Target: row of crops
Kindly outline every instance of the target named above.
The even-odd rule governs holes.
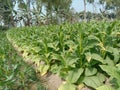
[[[45,89],[42,85],[40,80],[36,77],[36,73],[31,66],[27,65],[25,62],[24,63],[22,57],[19,56],[11,45],[8,41],[6,37],[6,31],[0,31],[0,90],[31,90],[31,89],[35,82],[36,84],[36,88],[39,88],[36,90],[45,90]]]
[[[59,88],[59,90],[76,90],[77,87],[81,88],[85,86],[86,86],[93,89],[102,90],[116,90],[120,89],[120,22],[116,21],[112,22],[101,21],[103,22],[97,22],[81,23],[70,25],[72,24],[53,25],[37,27],[33,27],[15,28],[7,32],[7,37],[14,47],[16,47],[18,51],[23,53],[23,58],[28,61],[31,60],[38,66],[37,70],[40,71],[41,75],[43,75],[47,73],[47,72],[51,72],[60,76],[65,82]]]

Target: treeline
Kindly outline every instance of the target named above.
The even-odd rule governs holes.
[[[70,7],[73,0],[0,0],[0,25],[10,28],[10,27],[25,26],[40,25],[53,24],[57,24],[65,22],[70,22],[72,23],[81,21],[85,20],[86,21],[90,21],[91,19],[98,20],[106,19],[111,20],[116,19],[120,19],[119,12],[120,14],[120,9],[119,11],[120,5],[120,1],[118,0],[83,0],[84,7],[84,11],[80,12],[76,12],[73,8]],[[97,3],[103,6],[103,7],[104,8],[100,9],[100,13],[88,12],[86,12],[86,7],[88,4],[88,3],[93,5],[93,9],[95,7],[95,3]],[[81,2],[80,5],[82,4]],[[110,13],[111,12],[113,13]]]

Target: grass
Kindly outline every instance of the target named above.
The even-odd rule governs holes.
[[[36,73],[34,69],[29,65],[24,62],[21,56],[19,56],[11,45],[8,41],[6,37],[6,31],[0,31],[0,90],[31,90],[29,89],[33,87],[32,86],[36,85],[37,89],[38,90],[46,90],[42,85],[40,79],[36,77]]]

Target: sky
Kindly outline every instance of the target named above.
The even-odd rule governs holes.
[[[75,10],[75,11],[79,12],[84,10],[84,4],[83,0],[73,0],[72,5],[71,3],[71,8],[74,8]],[[86,9],[88,11],[94,12],[98,13],[99,12],[99,8],[102,8],[102,6],[96,3],[95,4],[96,8],[93,9],[93,5],[91,4],[87,4]],[[97,0],[96,1],[97,3]]]

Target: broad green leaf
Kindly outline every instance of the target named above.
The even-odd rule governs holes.
[[[92,55],[92,59],[96,60],[102,63],[103,63],[104,60],[103,59],[99,54],[93,53]]]
[[[101,83],[102,83],[106,80],[106,76],[105,75],[101,73],[97,73],[97,77],[98,77]]]
[[[89,77],[85,77],[83,81],[87,86],[94,88],[96,88],[104,84],[103,83],[103,82],[100,81],[100,77],[96,76],[91,76]]]
[[[110,67],[112,66],[104,65],[100,65],[101,69],[106,72],[106,73],[112,77],[113,77],[119,80],[120,76],[120,75],[117,70],[118,69],[114,66]]]
[[[107,51],[111,53],[112,56],[113,54],[115,63],[117,63],[118,62],[120,57],[119,52],[120,52],[117,48],[109,47],[108,46]]]
[[[107,85],[102,85],[104,86],[101,86],[95,89],[98,90],[114,90],[111,86]]]
[[[53,52],[52,57],[52,59],[55,60],[61,60],[62,58],[62,56],[58,54],[54,54]]]
[[[100,39],[97,37],[93,35],[91,35],[87,38],[90,40],[92,40],[92,39],[97,41],[100,42]]]
[[[42,49],[39,47],[32,47],[31,49],[37,53]]]
[[[80,68],[81,69],[76,69],[68,72],[68,75],[66,79],[68,82],[73,83],[77,82],[77,81],[83,72],[84,69]]]
[[[100,65],[100,66],[104,72],[105,71],[108,75],[110,75],[111,78],[115,78],[116,80],[116,85],[117,83],[120,87],[120,73],[117,67],[113,66],[112,67],[107,65]]]
[[[120,86],[119,88],[116,89],[119,90],[120,90]]]
[[[120,49],[120,43],[119,43],[117,45]]]
[[[117,63],[119,61],[120,57],[120,52],[117,48],[113,48],[113,54],[115,63]]]
[[[105,60],[104,59],[105,64],[112,66],[114,66],[114,64],[115,64],[113,60],[112,60],[107,56]]]
[[[58,64],[54,64],[53,66],[52,64],[50,71],[55,74],[57,74],[55,73],[59,74],[62,67],[57,65]]]
[[[68,83],[64,83],[66,84],[62,84],[58,89],[59,90],[76,90],[76,86],[74,84]]]
[[[49,43],[47,44],[49,48],[51,48],[55,50],[56,51],[58,51],[60,49],[56,46],[60,43],[58,42],[51,42],[53,43]]]
[[[98,69],[89,67],[85,69],[85,76],[91,76],[96,74],[97,72],[97,70]]]

